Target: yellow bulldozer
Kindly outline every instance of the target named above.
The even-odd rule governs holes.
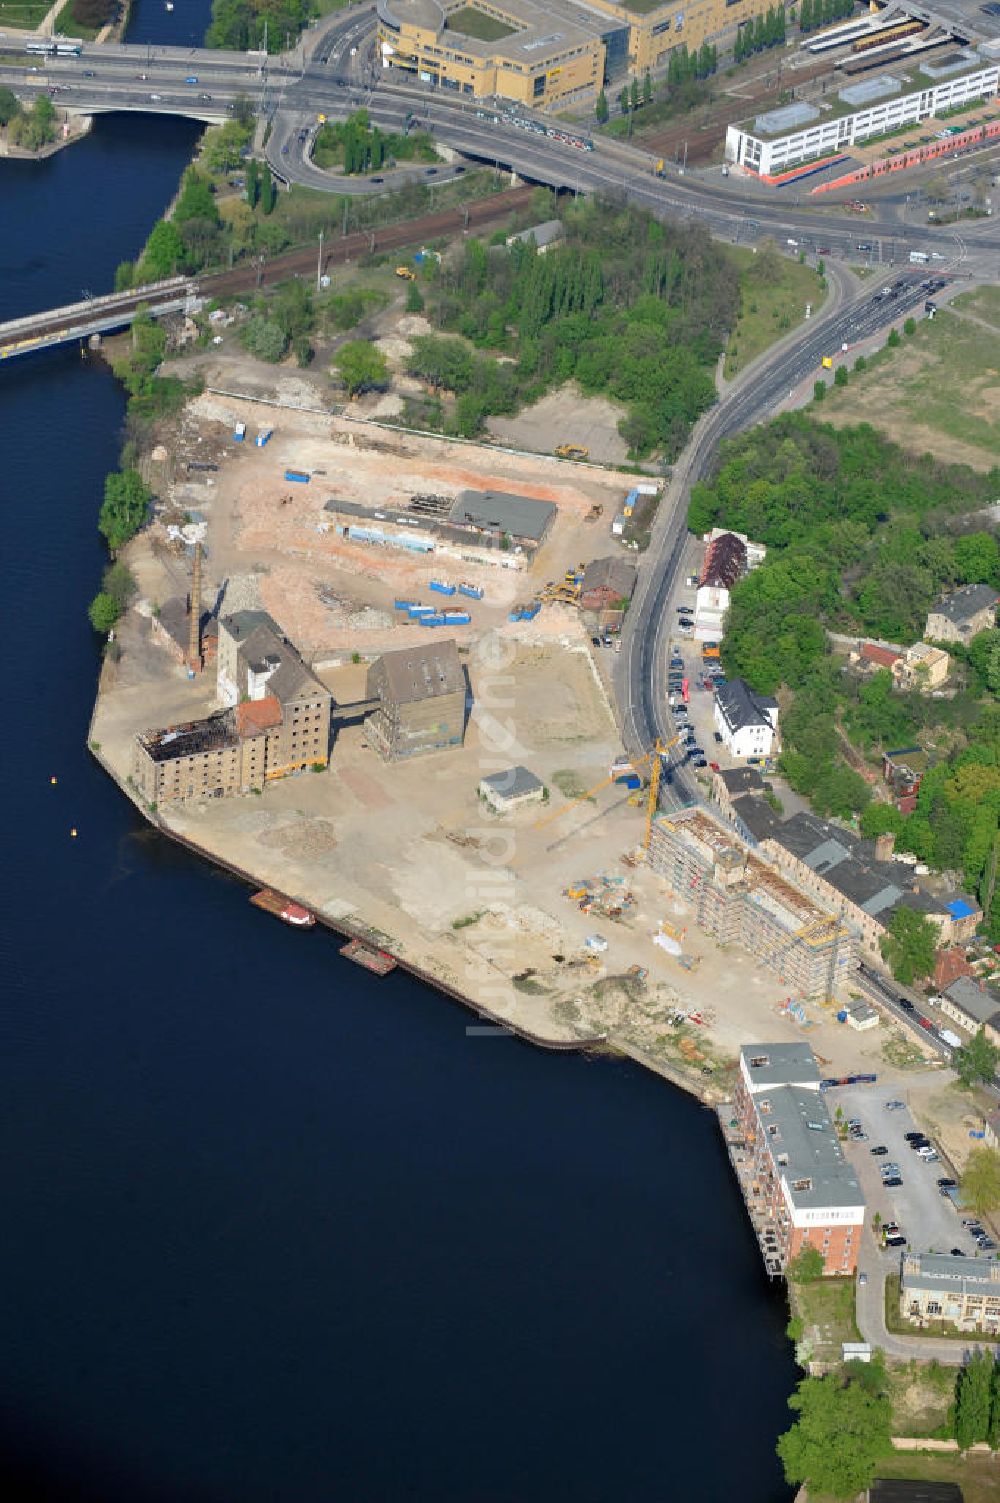
[[[409,281],[416,281],[416,275],[412,270],[404,265],[400,265],[395,268],[395,275],[399,278]]]
[[[559,458],[581,462],[589,459],[589,449],[581,446],[565,444],[556,447],[554,454]]]

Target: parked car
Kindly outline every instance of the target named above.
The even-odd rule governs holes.
[[[860,1286],[865,1286],[868,1282],[868,1275],[864,1272],[859,1272],[858,1277],[858,1282]]]
[[[979,1248],[985,1252],[991,1251],[996,1249],[997,1245],[996,1241],[989,1237],[985,1237],[977,1239]]]
[[[883,1178],[883,1185],[887,1188],[895,1188],[903,1185],[903,1179],[899,1176],[888,1176]]]
[[[915,1012],[915,1005],[908,999],[900,996],[897,1000],[897,1005],[903,1010],[909,1013]]]
[[[914,1130],[904,1133],[904,1139],[908,1142],[914,1142],[925,1141],[925,1135],[921,1132],[917,1130]]]
[[[890,1100],[885,1103],[885,1110],[894,1111],[905,1109],[905,1103],[898,1100]]]
[[[876,1156],[884,1156],[888,1153],[888,1149],[886,1145],[875,1145],[870,1150],[871,1155]]]
[[[717,731],[713,732],[714,741],[718,744],[722,744],[723,739],[722,734]]]
[[[952,1256],[961,1257],[965,1257],[966,1255],[963,1249],[954,1246],[950,1251]]]

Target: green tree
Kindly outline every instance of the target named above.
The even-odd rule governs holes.
[[[184,248],[179,231],[171,221],[160,220],[153,226],[138,267],[138,277],[141,282],[156,281],[170,277],[176,272],[183,258]]]
[[[115,603],[121,612],[126,609],[136,593],[136,581],[131,571],[123,561],[119,560],[111,564],[105,569],[101,588]]]
[[[777,1448],[789,1483],[806,1483],[811,1493],[830,1493],[839,1498],[849,1498],[871,1485],[879,1459],[891,1452],[892,1414],[890,1401],[885,1394],[868,1392],[863,1384],[831,1374],[824,1377],[802,1379],[788,1405],[798,1415],[796,1422],[778,1441]]]
[[[996,584],[1000,578],[1000,548],[994,535],[983,532],[975,532],[958,537],[954,544],[954,559],[956,572],[959,580],[964,583],[985,583]]]
[[[855,372],[864,372],[867,368],[867,361],[863,355],[859,355],[854,362],[854,368]]]
[[[890,348],[895,348],[899,346],[901,342],[901,338],[897,329],[891,328],[887,338],[887,346]]]
[[[610,112],[605,91],[602,87],[597,97],[595,105],[595,115],[599,124],[603,125],[608,121]]]
[[[120,607],[114,598],[108,593],[101,591],[92,600],[88,608],[88,616],[94,631],[106,636],[112,630],[119,618],[121,613]]]
[[[623,116],[627,114],[629,109],[629,95],[627,87],[623,87],[618,94],[618,102],[620,111]]]
[[[333,363],[351,398],[369,390],[383,389],[387,385],[388,371],[386,356],[367,340],[355,340],[343,345],[335,354]]]
[[[245,129],[252,128],[255,118],[255,106],[247,94],[241,93],[236,98],[233,104],[233,119]]]
[[[21,106],[17,97],[9,87],[0,87],[0,126],[5,126],[21,112]]]
[[[937,931],[930,921],[914,910],[906,907],[898,907],[892,915],[888,933],[883,936],[880,942],[881,953],[889,965],[896,980],[905,986],[930,974],[934,965],[934,955],[937,943]]]
[[[127,291],[134,285],[135,279],[136,267],[133,261],[126,260],[118,264],[115,273],[114,283],[115,291]]]
[[[961,1450],[967,1450],[971,1445],[986,1441],[990,1429],[991,1395],[995,1366],[993,1357],[981,1349],[976,1349],[957,1375],[955,1399],[955,1437]]]
[[[283,358],[288,346],[288,334],[279,322],[262,314],[255,314],[250,318],[242,331],[241,338],[246,349],[256,357],[269,363],[277,363]]]
[[[265,216],[269,216],[274,210],[277,199],[277,189],[269,165],[264,161],[260,166],[260,193],[259,200],[261,211]]]
[[[911,316],[905,320],[903,327],[903,332],[908,336],[915,334],[917,326],[916,322]]]
[[[415,280],[408,283],[405,304],[406,312],[411,313],[418,313],[424,311],[425,301],[419,286]]]
[[[991,1382],[991,1400],[990,1421],[987,1439],[992,1451],[1000,1451],[1000,1352],[995,1357]]]
[[[46,134],[45,139],[51,139],[51,128],[56,116],[55,108],[51,100],[47,95],[39,94],[35,99],[32,111],[36,124]]]
[[[967,1044],[955,1050],[953,1057],[953,1065],[961,1081],[968,1086],[982,1082],[991,1082],[995,1076],[1000,1059],[1000,1049],[986,1038],[985,1027],[981,1027]]]
[[[246,181],[246,199],[252,210],[256,208],[260,195],[260,166],[256,158],[252,158],[247,162]]]
[[[637,78],[633,77],[630,84],[629,94],[630,106],[634,112],[639,106],[640,94],[639,84]]]
[[[904,817],[894,804],[873,801],[868,804],[861,816],[861,833],[868,840],[885,833],[899,834],[904,824]]]
[[[965,1201],[973,1206],[977,1214],[985,1214],[1000,1206],[1000,1152],[984,1147],[978,1147],[971,1150],[962,1178],[962,1190]]]
[[[136,533],[146,520],[151,496],[138,471],[133,468],[118,472],[113,472],[106,477],[103,503],[99,515],[98,527],[112,551],[117,551]]]
[[[836,370],[834,380],[835,385],[842,388],[847,386],[849,378],[846,366],[840,365]]]
[[[177,201],[173,216],[173,222],[179,226],[191,220],[205,220],[214,224],[219,221],[214,196],[208,180],[193,167],[189,167],[183,175],[181,192]]]
[[[826,382],[821,380],[814,381],[813,395],[815,401],[819,402],[825,399],[827,388]]]
[[[786,1268],[786,1280],[799,1283],[814,1282],[823,1277],[825,1264],[822,1252],[816,1247],[809,1245],[803,1247],[797,1256],[789,1262]]]

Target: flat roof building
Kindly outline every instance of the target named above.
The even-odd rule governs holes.
[[[865,1213],[865,1202],[856,1173],[844,1157],[840,1139],[820,1089],[821,1079],[818,1064],[809,1046],[798,1042],[743,1045],[734,1097],[734,1112],[742,1133],[744,1158],[734,1159],[747,1207],[770,1273],[784,1272],[789,1262],[809,1246],[822,1253],[825,1274],[846,1276],[855,1270]]]
[[[377,0],[377,37],[383,69],[396,69],[426,84],[474,99],[496,101],[550,113],[571,106],[591,107],[605,81],[664,68],[671,50],[685,45],[690,52],[766,12],[768,0],[740,0],[736,17],[728,0],[701,0],[687,11],[651,0],[635,0],[631,6],[610,0],[443,0]]]
[[[943,77],[933,77],[930,66],[908,61],[906,71],[893,76],[892,84],[900,84],[897,93],[888,84],[878,99],[857,110],[843,98],[838,105],[828,99],[816,117],[789,125],[767,117],[727,127],[725,160],[763,178],[776,178],[800,163],[845,154],[855,145],[931,117],[995,95],[1000,84],[1000,63],[971,49],[963,54],[961,67]]]

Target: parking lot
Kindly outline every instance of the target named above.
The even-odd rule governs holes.
[[[671,708],[677,730],[691,727],[694,744],[701,749],[707,762],[716,762],[724,768],[743,764],[730,757],[725,748],[715,740],[714,693],[701,686],[707,665],[703,663],[702,654],[703,644],[677,632],[673,633],[670,660],[674,665],[678,654],[683,661],[682,674],[689,682],[689,697],[685,713],[675,713],[684,705],[678,688],[676,692],[677,705]],[[693,600],[694,590],[688,587],[679,592],[679,601]],[[683,752],[679,746],[675,755],[682,756]],[[668,693],[674,686],[668,681]],[[670,670],[671,676],[677,670],[672,666]]]
[[[965,1212],[957,1211],[949,1198],[941,1195],[936,1181],[941,1177],[959,1178],[943,1156],[935,1162],[924,1162],[904,1138],[907,1132],[921,1130],[908,1108],[886,1111],[885,1102],[902,1098],[898,1085],[836,1088],[826,1095],[831,1113],[839,1106],[847,1119],[858,1118],[868,1136],[866,1141],[846,1140],[845,1154],[857,1172],[865,1196],[868,1223],[877,1211],[884,1222],[895,1220],[913,1250],[947,1252],[957,1247],[968,1255],[982,1255],[961,1220]],[[898,1164],[903,1185],[888,1189],[882,1184],[880,1168],[890,1163]],[[889,1152],[883,1156],[873,1156],[871,1148],[884,1144]],[[899,1255],[892,1252],[893,1263]]]

